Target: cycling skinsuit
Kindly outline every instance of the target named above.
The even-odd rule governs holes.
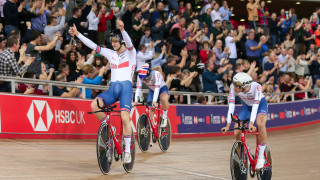
[[[263,95],[261,85],[255,82],[252,82],[250,86],[250,90],[246,93],[241,92],[237,94],[234,90],[234,86],[232,83],[230,87],[229,102],[229,108],[227,118],[227,123],[231,123],[231,113],[233,114],[234,113],[235,105],[235,96],[238,95],[243,101],[243,105],[239,115],[240,120],[250,119],[251,122],[255,122],[256,117],[260,115],[264,115],[267,116],[268,111],[268,107],[267,102]]]
[[[159,71],[153,70],[148,78],[141,80],[138,75],[137,78],[137,87],[135,97],[135,102],[138,102],[138,97],[140,97],[142,85],[142,81],[143,82],[149,87],[149,94],[147,99],[147,103],[148,102],[154,101],[157,102],[158,98],[159,98],[159,94],[165,93],[169,94],[169,92],[168,87],[167,87],[163,77]]]
[[[118,55],[116,51],[98,46],[87,38],[80,34],[77,37],[86,45],[90,48],[96,50],[96,52],[102,55],[107,58],[110,64],[111,70],[111,81],[110,86],[108,90],[100,94],[97,98],[103,99],[108,106],[114,103],[120,99],[120,103],[121,111],[125,111],[130,112],[131,110],[131,103],[133,94],[132,81],[132,77],[135,69],[136,63],[136,51],[132,43],[130,38],[125,30],[121,31],[127,49],[125,51]]]

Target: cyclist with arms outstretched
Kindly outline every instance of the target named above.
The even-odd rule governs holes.
[[[142,85],[142,82],[146,84],[149,88],[149,92],[147,100],[147,102],[152,102],[152,106],[156,108],[157,106],[158,108],[158,99],[160,98],[161,107],[163,111],[163,117],[162,115],[163,120],[160,126],[162,127],[166,127],[167,125],[167,114],[169,106],[169,91],[167,86],[162,75],[159,71],[150,69],[149,64],[145,64],[139,69],[137,79],[137,86],[135,96],[135,105],[138,101],[139,96],[140,97]],[[153,124],[154,122],[154,109],[152,109],[149,111]]]
[[[111,105],[120,99],[121,114],[121,118],[123,123],[123,132],[125,144],[125,151],[123,161],[125,164],[131,162],[130,146],[131,142],[131,135],[132,131],[130,123],[130,116],[132,96],[133,92],[132,83],[132,77],[135,69],[136,63],[136,51],[128,34],[124,29],[124,23],[120,20],[116,20],[121,33],[117,34],[111,38],[112,44],[114,50],[109,49],[100,47],[84,36],[78,32],[75,26],[70,27],[70,34],[75,35],[87,46],[107,58],[110,64],[111,70],[111,79],[110,88],[106,91],[102,93],[91,103],[91,107],[92,111],[98,111],[99,109],[97,102],[101,105],[105,104],[107,106]],[[106,116],[104,112],[99,112],[94,115],[102,122],[106,122]]]
[[[257,163],[255,169],[257,170],[263,168],[265,163],[264,152],[266,146],[267,138],[266,126],[267,116],[268,107],[267,102],[262,93],[261,85],[256,82],[252,82],[252,78],[246,73],[241,72],[236,74],[233,78],[233,82],[230,87],[229,102],[229,108],[227,118],[227,126],[221,129],[224,133],[228,131],[231,123],[231,116],[234,112],[235,106],[235,96],[238,95],[243,101],[243,105],[241,110],[239,114],[239,119],[241,120],[250,119],[249,127],[249,131],[252,132],[256,130],[256,128],[254,125],[255,119],[259,131],[258,135],[259,145],[259,150]],[[241,130],[234,130],[234,134],[237,140],[241,140]],[[236,123],[235,128],[239,126]]]

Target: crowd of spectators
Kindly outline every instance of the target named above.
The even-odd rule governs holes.
[[[234,7],[228,7],[228,1],[202,0],[193,1],[161,0],[137,0],[133,1],[97,0],[89,0],[80,3],[70,0],[64,2],[56,0],[0,0],[1,21],[0,28],[0,75],[16,77],[31,78],[88,84],[108,85],[110,78],[110,68],[107,59],[84,46],[79,40],[69,34],[69,27],[75,25],[80,33],[84,34],[97,44],[112,49],[110,42],[110,33],[117,29],[115,21],[119,17],[124,23],[125,29],[129,34],[137,51],[137,72],[144,63],[150,63],[151,67],[163,73],[167,85],[170,91],[181,91],[215,93],[228,93],[234,75],[238,72],[246,72],[257,82],[262,84],[263,92],[269,93],[266,97],[268,102],[277,102],[278,98],[274,93],[285,92],[293,92],[295,100],[305,98],[306,93],[295,93],[300,90],[307,90],[320,87],[320,26],[319,21],[320,11],[319,7],[307,18],[298,16],[293,8],[287,9],[281,9],[280,14],[267,7],[265,1],[255,0],[249,0],[246,6],[248,13],[247,25],[235,25],[231,22]],[[48,95],[49,87],[39,85],[22,83],[16,85],[16,90],[26,94]],[[53,95],[64,97],[82,97],[80,89],[53,86]],[[228,103],[225,97],[216,96],[209,100],[200,95],[192,99],[193,103],[205,104],[210,103],[219,104]],[[171,103],[186,103],[186,97],[176,95],[170,98]],[[7,82],[0,82],[0,92],[11,92],[11,84]],[[85,98],[93,98],[98,95],[100,91],[87,89]],[[280,101],[292,101],[292,94],[280,95]],[[318,90],[307,94],[310,98],[318,96]],[[132,83],[135,87],[135,76]]]

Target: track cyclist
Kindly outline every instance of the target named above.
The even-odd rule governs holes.
[[[243,101],[243,105],[241,110],[239,114],[239,119],[241,120],[250,119],[249,128],[250,132],[256,131],[256,127],[254,125],[255,119],[259,131],[258,135],[259,145],[259,150],[257,163],[255,169],[258,170],[264,167],[265,162],[264,151],[266,146],[267,136],[266,127],[267,115],[268,107],[267,102],[262,93],[261,85],[255,82],[252,82],[252,78],[246,73],[241,72],[236,74],[233,78],[233,82],[230,87],[229,102],[229,108],[227,116],[227,126],[221,129],[223,133],[227,132],[229,130],[231,121],[231,116],[234,112],[235,106],[235,96],[238,95]],[[241,130],[234,130],[234,134],[237,140],[241,140]],[[235,128],[239,126],[236,123]]]
[[[107,58],[110,64],[111,70],[111,79],[110,88],[106,91],[102,93],[91,103],[91,107],[92,111],[98,111],[99,109],[98,104],[97,106],[98,100],[100,105],[104,104],[108,106],[116,102],[120,97],[121,117],[123,124],[123,132],[125,144],[125,151],[123,161],[124,164],[131,162],[130,146],[131,142],[131,138],[132,131],[130,123],[130,116],[132,96],[133,96],[132,79],[136,64],[136,51],[127,32],[124,29],[124,23],[120,20],[116,20],[121,33],[117,34],[111,38],[112,44],[114,50],[109,49],[100,47],[84,36],[77,31],[75,25],[70,28],[70,34],[75,35],[87,46]],[[106,117],[105,113],[101,112],[99,113],[95,113],[95,116],[102,122],[106,122]]]
[[[143,81],[149,88],[149,92],[147,100],[147,102],[151,102],[152,100],[152,106],[156,108],[158,107],[158,103],[157,103],[160,96],[160,102],[162,106],[163,114],[162,116],[163,120],[160,126],[162,127],[166,127],[168,118],[167,116],[169,105],[169,91],[167,86],[162,75],[159,71],[150,69],[149,64],[145,64],[139,69],[137,79],[137,86],[135,96],[135,101],[134,105],[137,103],[141,93],[142,83]],[[151,109],[149,113],[152,121],[153,124],[154,122],[154,109]]]

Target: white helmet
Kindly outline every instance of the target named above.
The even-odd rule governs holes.
[[[242,72],[240,72],[236,74],[233,78],[233,85],[237,87],[240,87],[244,89],[248,87],[251,84],[252,80],[251,76],[246,73]]]

